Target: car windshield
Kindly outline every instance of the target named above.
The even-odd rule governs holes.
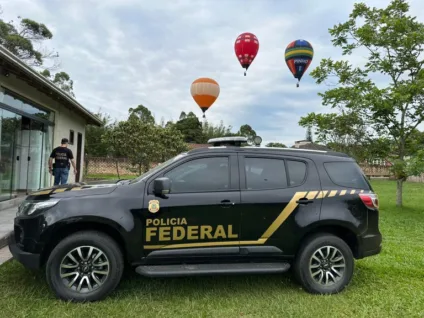
[[[142,181],[151,175],[155,173],[159,170],[169,165],[183,157],[187,155],[186,153],[182,153],[164,162],[159,164],[155,167],[146,172],[138,177],[130,181],[130,184],[136,183],[137,182]]]

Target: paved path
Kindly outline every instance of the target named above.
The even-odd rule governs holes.
[[[5,247],[1,249],[0,250],[0,265],[1,265],[7,261],[12,258],[12,256],[9,250],[8,246]]]
[[[4,247],[7,243],[7,237],[12,230],[13,232],[14,221],[15,215],[16,217],[17,207],[14,207],[3,210],[0,210],[0,248]]]

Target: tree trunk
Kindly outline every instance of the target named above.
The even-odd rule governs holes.
[[[404,180],[402,179],[398,179],[397,182],[397,186],[396,201],[396,205],[399,207],[403,206],[402,205],[402,193],[403,193],[402,189]]]

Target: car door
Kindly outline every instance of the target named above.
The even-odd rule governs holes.
[[[301,229],[314,220],[319,220],[321,200],[314,200],[319,193],[320,187],[319,177],[314,164],[311,160],[303,158],[250,154],[244,154],[239,156],[240,162],[240,174],[242,217],[240,242],[242,255],[266,257],[289,255],[294,253],[293,249],[294,243],[301,234]]]
[[[230,257],[235,257],[239,255],[240,220],[241,216],[240,205],[240,195],[237,154],[222,154],[191,156],[155,176],[147,187],[142,214],[143,229],[144,253],[148,262],[155,262],[159,259],[161,263],[166,259],[173,261],[185,261],[213,258],[225,256]],[[153,181],[159,177],[165,177],[171,180],[171,189],[169,194],[162,197],[156,196],[153,192]]]

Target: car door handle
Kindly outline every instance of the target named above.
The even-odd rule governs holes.
[[[307,204],[315,202],[313,201],[315,200],[311,200],[306,198],[302,198],[298,200],[297,199],[296,203],[301,204]]]
[[[222,200],[221,203],[222,206],[228,206],[235,205],[235,203],[230,201],[231,200]]]

